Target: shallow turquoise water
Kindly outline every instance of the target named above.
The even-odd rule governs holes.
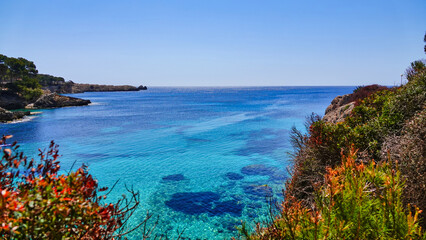
[[[156,230],[171,237],[176,236],[176,230],[185,230],[183,236],[192,239],[224,239],[237,234],[235,228],[242,220],[250,223],[267,220],[267,196],[280,200],[284,181],[288,176],[286,169],[289,165],[288,153],[291,149],[288,137],[292,125],[302,129],[305,117],[312,112],[321,114],[335,96],[352,92],[355,87],[260,87],[256,88],[152,88],[147,91],[73,94],[73,96],[92,100],[93,104],[82,107],[74,107],[46,110],[30,121],[0,125],[0,134],[13,134],[27,155],[35,156],[37,149],[48,146],[48,141],[53,140],[60,145],[62,168],[68,171],[74,161],[79,165],[87,163],[91,172],[99,181],[101,186],[112,186],[116,180],[121,180],[109,197],[112,201],[125,194],[124,183],[141,193],[142,206],[135,215],[131,224],[135,224],[143,218],[147,210],[160,217],[160,223]],[[139,239],[139,235],[135,232],[130,238]]]

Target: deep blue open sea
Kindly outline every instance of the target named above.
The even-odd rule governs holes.
[[[147,91],[133,92],[112,92],[73,94],[69,96],[92,100],[92,105],[44,110],[32,120],[10,124],[0,124],[0,134],[13,134],[27,155],[36,157],[37,149],[47,147],[51,139],[60,145],[61,165],[64,170],[69,170],[76,159],[78,166],[84,163],[88,164],[90,172],[99,180],[100,186],[111,186],[119,179],[119,183],[107,199],[113,201],[125,193],[124,183],[140,192],[142,205],[130,224],[140,221],[148,210],[160,218],[157,233],[166,233],[172,238],[176,236],[176,230],[184,230],[183,236],[192,239],[225,239],[237,234],[235,227],[243,221],[251,223],[267,220],[268,206],[266,199],[271,196],[280,200],[284,181],[289,176],[286,170],[290,165],[288,152],[292,150],[288,135],[292,126],[302,129],[306,116],[313,112],[322,115],[334,97],[352,92],[355,87],[255,87],[251,88],[152,88]],[[129,237],[135,239],[141,238],[135,233]]]

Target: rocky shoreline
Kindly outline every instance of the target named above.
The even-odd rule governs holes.
[[[0,122],[6,123],[9,122],[19,120],[27,116],[31,115],[31,111],[11,111],[9,110],[24,109],[39,109],[54,108],[74,106],[83,106],[88,105],[92,101],[83,99],[65,96],[60,95],[56,93],[52,93],[45,90],[43,95],[33,102],[29,102],[24,99],[17,94],[7,91],[2,90],[0,93]]]
[[[38,73],[36,66],[33,62],[21,57],[18,58],[10,57],[0,54],[0,122],[7,122],[17,120],[31,114],[29,111],[11,111],[9,110],[32,109],[55,108],[73,106],[82,106],[90,104],[90,100],[82,99],[59,95],[66,94],[90,92],[134,91],[147,90],[147,87],[142,85],[138,87],[127,85],[117,85],[81,84],[68,81],[61,77]]]
[[[0,122],[10,122],[15,121],[21,119],[26,116],[30,115],[32,114],[28,111],[14,111],[14,112],[6,110],[7,109],[0,108]]]
[[[8,90],[0,90],[0,122],[5,123],[22,119],[24,117],[32,114],[28,111],[10,111],[8,110],[29,109],[39,109],[54,108],[76,106],[84,106],[90,104],[90,100],[60,95],[61,94],[79,93],[88,92],[103,92],[126,91],[134,91],[147,90],[147,86],[142,86],[136,87],[128,85],[120,85],[116,86],[112,85],[84,84],[78,84],[69,81],[55,84],[43,87],[43,95],[34,101],[27,101],[18,94]]]
[[[43,89],[62,94],[80,93],[89,92],[104,92],[127,91],[134,91],[147,90],[147,87],[142,85],[138,87],[133,86],[129,85],[110,85],[88,84],[83,84],[75,83],[71,81],[65,82],[57,82],[48,86],[43,86]]]

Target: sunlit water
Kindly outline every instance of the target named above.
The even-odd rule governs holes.
[[[287,153],[291,150],[288,133],[293,125],[302,130],[306,116],[313,112],[321,114],[335,96],[352,92],[353,87],[262,87],[256,88],[152,88],[147,91],[73,94],[73,96],[92,100],[92,105],[81,107],[73,107],[45,110],[30,121],[0,125],[0,134],[13,134],[27,155],[36,156],[37,149],[46,147],[51,139],[60,145],[61,163],[64,170],[70,169],[73,162],[77,161],[76,166],[87,163],[91,173],[99,180],[100,186],[111,186],[119,179],[119,183],[107,199],[114,201],[125,192],[124,184],[140,192],[142,205],[132,219],[131,225],[143,220],[147,209],[160,219],[156,229],[156,233],[166,233],[171,238],[176,237],[176,232],[184,230],[183,236],[190,239],[222,239],[237,235],[236,227],[243,221],[250,224],[268,219],[267,197],[280,199],[284,181],[288,177],[289,157]],[[139,239],[140,235],[136,231],[130,238]]]

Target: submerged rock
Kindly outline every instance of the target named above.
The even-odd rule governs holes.
[[[227,213],[236,216],[241,216],[244,206],[244,204],[242,204],[235,200],[228,200],[230,201],[217,202],[216,201],[215,206],[209,213],[210,216],[215,216],[222,215]]]
[[[270,175],[270,180],[276,183],[284,183],[287,179],[287,174],[286,176],[285,172],[279,171],[275,172],[274,174]]]
[[[240,174],[232,172],[229,172],[224,175],[230,180],[240,180],[244,178],[244,176]]]
[[[266,185],[246,185],[242,187],[245,193],[253,196],[265,198],[269,197],[273,197],[273,192],[272,188]]]
[[[241,169],[241,173],[245,174],[246,175],[253,175],[268,176],[272,176],[278,170],[276,167],[272,167],[261,164],[253,164],[255,165],[250,165],[246,166]]]
[[[183,174],[172,174],[174,175],[170,175],[163,177],[162,178],[163,181],[180,181],[185,180],[185,178]]]
[[[247,206],[248,208],[255,209],[262,208],[262,205],[260,203],[252,202],[253,203],[249,203]]]
[[[203,213],[209,213],[212,209],[212,203],[220,199],[220,195],[216,193],[212,192],[179,192],[181,193],[176,193],[172,195],[171,199],[165,202],[166,206],[176,211],[191,215],[195,215]]]
[[[241,222],[238,220],[229,220],[231,221],[226,221],[222,223],[223,228],[231,232],[237,231],[237,227],[241,226]]]
[[[245,205],[236,200],[218,201],[221,197],[219,194],[212,192],[180,192],[172,195],[171,199],[165,202],[166,206],[174,210],[190,215],[196,215],[208,212],[209,216],[218,216],[226,214],[230,214],[234,216],[241,216]]]

